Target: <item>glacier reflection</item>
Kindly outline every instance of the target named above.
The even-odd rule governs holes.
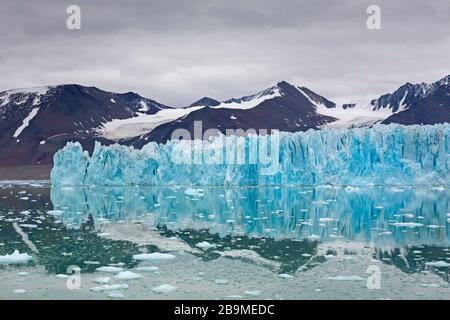
[[[360,243],[370,243],[381,249],[390,249],[406,246],[428,245],[447,246],[449,241],[447,214],[450,213],[449,204],[449,192],[447,188],[390,187],[369,187],[363,188],[323,186],[311,188],[267,187],[234,187],[230,188],[216,187],[198,189],[175,187],[170,188],[150,187],[89,187],[51,188],[51,200],[55,209],[60,211],[60,218],[69,228],[78,228],[91,216],[96,224],[105,220],[111,223],[127,221],[137,221],[149,227],[164,227],[171,231],[194,230],[207,230],[211,234],[216,234],[221,237],[234,236],[262,237],[277,240],[311,240],[323,242],[344,241],[354,241]]]

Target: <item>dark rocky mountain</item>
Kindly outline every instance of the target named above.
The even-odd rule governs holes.
[[[201,121],[203,133],[209,129],[216,129],[225,134],[227,129],[241,129],[245,131],[249,129],[261,130],[261,129],[287,131],[292,132],[318,128],[323,125],[334,121],[334,118],[316,113],[316,106],[295,86],[283,81],[272,87],[257,94],[236,99],[230,99],[214,107],[207,106],[191,112],[179,120],[166,123],[159,126],[147,134],[133,139],[127,143],[139,148],[150,141],[165,142],[171,138],[173,132],[177,129],[187,129],[194,138],[194,121]],[[318,100],[331,104],[328,100],[308,90]]]
[[[77,85],[63,85],[59,86],[12,90],[0,93],[0,166],[8,166],[46,164],[51,164],[53,155],[56,151],[65,145],[67,141],[79,141],[88,149],[92,149],[95,139],[107,144],[114,142],[97,136],[96,132],[103,123],[116,119],[123,119],[135,117],[139,114],[153,114],[167,107],[152,100],[141,97],[137,94],[130,92],[123,94],[119,94],[100,90],[94,87],[85,87]]]
[[[220,102],[212,98],[208,97],[204,97],[191,104],[189,107],[203,106],[207,106],[211,107],[220,105]]]
[[[391,94],[387,94],[371,102],[375,109],[390,108],[394,113],[390,116],[381,122],[384,124],[397,123],[407,125],[420,124],[450,123],[450,75],[432,84],[415,84],[407,83]]]

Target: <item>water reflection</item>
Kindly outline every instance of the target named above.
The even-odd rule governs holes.
[[[275,272],[292,274],[307,270],[331,257],[354,254],[355,248],[368,248],[376,259],[396,266],[407,274],[432,270],[448,281],[447,268],[433,268],[426,262],[449,261],[449,236],[448,232],[449,192],[446,188],[389,187],[345,188],[331,186],[311,188],[246,187],[238,188],[205,188],[201,189],[144,187],[110,188],[99,187],[63,188],[9,186],[0,188],[0,255],[10,253],[15,249],[32,254],[36,259],[29,263],[44,265],[51,273],[63,273],[69,265],[79,265],[86,273],[101,265],[123,264],[127,267],[136,266],[131,256],[139,252],[168,251],[177,246],[206,261],[224,257],[259,264]],[[198,247],[202,243],[206,243],[206,247]]]

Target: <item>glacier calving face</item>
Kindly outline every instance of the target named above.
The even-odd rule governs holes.
[[[77,143],[69,143],[54,156],[54,167],[51,174],[51,180],[53,185],[91,185],[114,186],[137,185],[179,185],[183,186],[204,185],[216,186],[231,185],[317,185],[330,184],[364,186],[369,184],[382,185],[450,185],[449,171],[450,161],[450,125],[419,126],[377,125],[371,128],[310,131],[266,136],[251,135],[246,137],[230,137],[220,136],[207,141],[186,141],[172,140],[165,144],[149,143],[140,150],[121,145],[103,146],[97,143],[91,156]],[[266,150],[271,163],[254,160],[251,150]],[[232,146],[232,150],[243,150],[241,154],[230,156],[230,149],[226,146]]]

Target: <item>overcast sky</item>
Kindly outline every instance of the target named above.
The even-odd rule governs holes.
[[[0,91],[15,88],[53,84],[74,83],[96,86],[102,89],[119,92],[132,91],[172,106],[184,106],[206,95],[220,100],[251,94],[268,87],[282,80],[307,87],[337,102],[355,99],[374,98],[391,91],[405,82],[432,82],[450,74],[450,0],[326,0],[186,0],[108,1],[82,0],[61,1],[39,0],[0,0]],[[67,30],[66,25],[66,7],[75,3],[81,7],[81,30]],[[366,26],[367,8],[371,3],[381,7],[381,30],[369,31]]]

